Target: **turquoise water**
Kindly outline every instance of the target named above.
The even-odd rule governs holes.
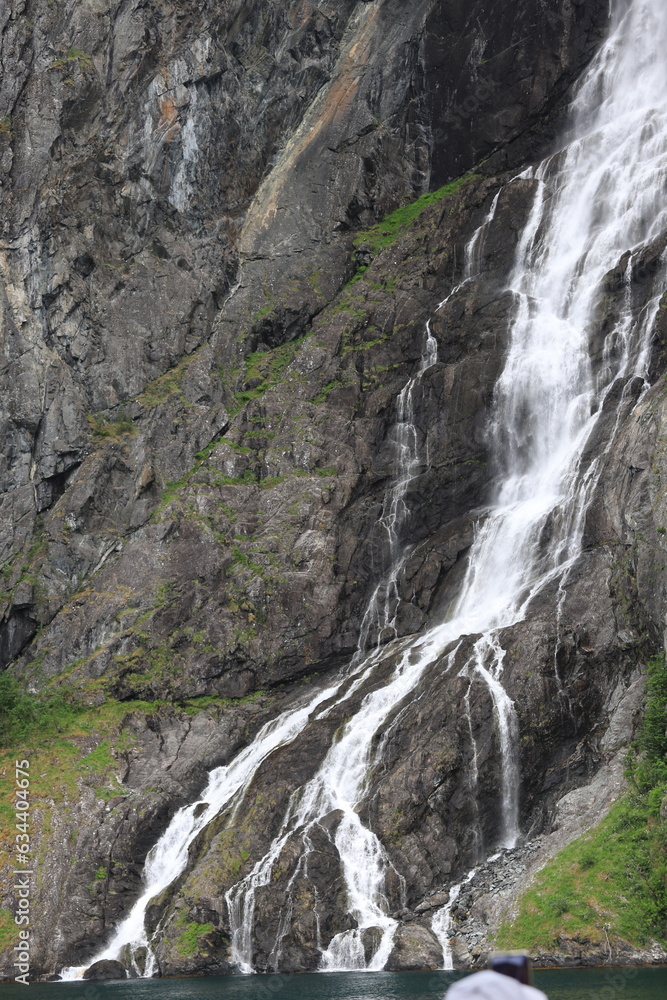
[[[159,979],[93,983],[31,984],[29,994],[18,984],[0,985],[0,1000],[17,1000],[26,996],[31,1000],[165,1000],[304,1000],[442,1000],[448,985],[459,977],[454,973],[333,973],[320,974],[220,977],[163,980]],[[667,996],[667,968],[628,969],[583,969],[536,972],[535,985],[544,990],[550,1000],[665,1000]]]

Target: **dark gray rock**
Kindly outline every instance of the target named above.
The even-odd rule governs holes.
[[[434,970],[442,968],[443,961],[442,948],[433,934],[428,928],[415,924],[399,927],[386,968],[391,971]]]
[[[83,975],[83,980],[118,980],[127,978],[127,970],[120,962],[112,960],[101,960],[96,962],[85,971]]]
[[[200,796],[209,769],[228,760],[309,684],[332,675],[355,650],[363,610],[385,566],[379,516],[392,467],[395,400],[420,361],[426,320],[460,277],[464,246],[504,184],[483,256],[484,279],[454,297],[432,322],[440,353],[416,403],[416,424],[431,461],[409,488],[412,552],[400,587],[399,634],[413,634],[448,605],[465,569],[474,515],[487,501],[493,468],[484,431],[512,301],[503,289],[533,188],[509,172],[547,149],[561,123],[571,84],[595,49],[607,19],[608,0],[462,4],[459,0],[280,2],[83,3],[11,0],[0,9],[0,354],[0,562],[0,662],[36,690],[50,686],[87,706],[143,699],[169,703],[128,712],[111,736],[120,794],[99,798],[89,775],[75,774],[73,801],[53,803],[53,823],[39,817],[44,875],[35,913],[34,970],[85,963],[139,895],[144,858],[179,806]],[[667,591],[663,537],[666,522],[663,388],[665,311],[658,317],[651,389],[633,412],[635,385],[588,517],[585,551],[554,632],[552,593],[506,636],[508,689],[520,708],[523,824],[533,836],[553,825],[558,798],[588,781],[604,764],[609,695],[660,642]],[[436,663],[390,734],[364,810],[400,874],[387,887],[389,909],[402,914],[392,968],[435,967],[440,960],[422,902],[439,898],[498,837],[498,748],[489,696]],[[231,972],[225,890],[264,853],[291,792],[314,773],[344,715],[335,711],[266,763],[229,832],[221,815],[194,845],[184,877],[152,903],[148,925],[161,928],[156,954],[163,974]],[[319,944],[352,927],[332,834],[340,817],[332,814],[313,832],[308,877],[295,880],[292,922],[280,956],[286,972],[317,968]],[[383,250],[353,236],[399,206],[487,158],[483,170]],[[302,847],[290,839],[274,881],[258,890],[255,957],[259,969],[270,968],[279,917]],[[590,333],[593,360],[621,303],[620,260]],[[644,308],[663,246],[655,243],[633,277],[633,305]],[[184,920],[207,927],[189,956],[178,947]],[[471,730],[476,743],[480,794],[470,796]],[[204,695],[218,702],[192,715],[181,703]],[[600,452],[611,430],[606,419],[589,457]],[[11,894],[9,869],[0,873],[2,906]],[[467,961],[482,955],[474,924]]]

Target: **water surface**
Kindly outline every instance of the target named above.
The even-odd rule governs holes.
[[[410,973],[355,973],[214,977],[204,978],[154,979],[96,983],[74,982],[30,985],[29,1000],[261,1000],[378,1000],[442,1000],[447,988],[461,974],[448,972]],[[667,968],[584,969],[537,971],[534,984],[544,990],[550,1000],[664,1000],[667,996]],[[24,986],[8,984],[0,987],[0,1000],[15,1000],[26,997]]]

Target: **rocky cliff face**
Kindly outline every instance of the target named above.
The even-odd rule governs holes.
[[[393,466],[396,399],[421,358],[426,320],[461,277],[463,248],[501,192],[484,247],[483,279],[457,293],[432,322],[440,359],[424,378],[415,419],[430,461],[409,491],[413,551],[401,584],[398,634],[413,635],[447,608],[465,566],[476,511],[487,502],[493,463],[484,429],[513,302],[505,290],[517,236],[531,206],[531,182],[514,175],[548,148],[561,125],[571,86],[598,45],[608,14],[607,0],[462,4],[459,0],[205,3],[9,0],[0,14],[0,97],[2,425],[0,548],[3,570],[0,663],[36,691],[60,691],[89,710],[93,727],[73,740],[78,757],[91,754],[107,734],[95,714],[121,703],[108,737],[117,793],[96,794],[95,779],[79,775],[60,798],[35,782],[41,889],[36,898],[34,967],[39,973],[86,962],[139,893],[143,859],[178,807],[199,795],[209,769],[229,760],[267,720],[333,675],[355,652],[363,611],[387,563],[378,521]],[[609,455],[588,520],[586,546],[563,599],[546,590],[529,619],[504,636],[507,690],[520,712],[522,830],[533,837],[553,830],[558,800],[611,768],[641,699],[635,669],[661,642],[665,608],[663,394],[665,310],[656,326],[652,391],[634,408],[640,387],[628,386],[619,443]],[[384,843],[397,875],[390,906],[403,920],[390,967],[439,966],[442,953],[426,922],[432,900],[498,841],[499,748],[488,691],[434,664],[383,738],[381,761],[372,774],[363,816]],[[192,846],[187,871],[148,910],[163,974],[231,970],[225,891],[267,850],[290,792],[313,774],[345,716],[333,714],[271,757],[247,793],[232,829],[223,813]],[[297,848],[288,842],[277,877],[258,894],[254,959],[259,970],[273,967],[280,908],[293,907],[277,963],[286,970],[315,968],[327,940],[350,925],[331,834],[340,818],[333,814],[316,847],[317,860],[294,892]],[[380,232],[369,227],[398,207],[468,172],[413,220],[399,216]],[[591,339],[594,355],[626,292],[618,263]],[[647,303],[662,246],[655,246],[632,278],[636,310]],[[477,749],[479,796],[468,794],[472,739]],[[461,939],[458,962],[475,961],[475,940]],[[594,447],[601,451],[615,423],[611,410]],[[611,717],[623,719],[615,741],[603,737]],[[375,676],[355,694],[356,705],[381,678]],[[11,908],[11,882],[5,878],[3,906]]]

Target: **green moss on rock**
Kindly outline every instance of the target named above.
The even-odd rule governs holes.
[[[355,247],[367,247],[371,252],[376,252],[394,244],[400,235],[407,230],[414,221],[430,206],[457,192],[467,181],[477,176],[473,173],[468,173],[433,192],[428,193],[411,203],[395,210],[379,223],[367,230],[358,234],[354,241]]]
[[[654,941],[667,945],[667,736],[665,724],[667,705],[667,668],[662,654],[647,665],[647,703],[638,738],[628,757],[627,768],[630,789],[596,828],[569,845],[542,870],[520,902],[517,919],[502,924],[495,944],[501,949],[523,948],[535,953],[558,951],[561,937],[576,937],[598,945],[614,938],[641,949]]]
[[[201,924],[192,921],[188,921],[186,917],[182,916],[177,921],[177,925],[184,927],[175,942],[176,949],[180,956],[184,958],[191,958],[200,951],[200,940],[207,934],[214,932],[215,928],[211,923]]]

